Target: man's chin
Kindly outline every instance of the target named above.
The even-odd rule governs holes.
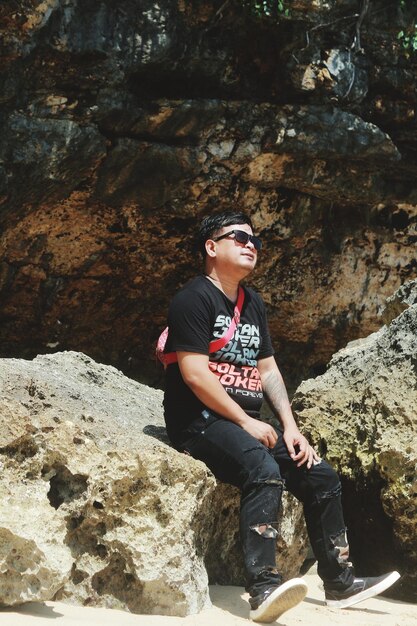
[[[245,272],[245,276],[248,274],[252,271],[253,271],[256,265],[256,260],[250,260],[248,259],[243,262],[240,265],[241,270]]]

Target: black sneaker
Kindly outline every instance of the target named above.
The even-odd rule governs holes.
[[[376,596],[388,588],[400,578],[400,574],[396,571],[377,577],[355,578],[352,584],[346,589],[341,591],[337,590],[325,590],[325,595],[326,603],[329,607],[342,608],[347,608],[364,600]]]
[[[265,622],[269,623],[274,621],[287,610],[295,606],[304,599],[307,592],[307,586],[303,580],[299,578],[295,578],[288,581],[277,587],[271,587],[258,596],[249,599],[251,607],[250,615],[250,619],[257,622]]]

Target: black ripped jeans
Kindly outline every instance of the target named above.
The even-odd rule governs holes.
[[[206,464],[217,478],[241,488],[240,533],[247,576],[247,589],[251,596],[256,596],[268,588],[281,584],[282,579],[276,567],[275,550],[276,526],[284,483],[290,493],[303,503],[307,528],[312,548],[318,563],[318,572],[327,589],[344,589],[353,582],[353,569],[348,559],[349,552],[341,503],[341,485],[337,474],[324,460],[307,469],[305,465],[298,468],[290,458],[281,433],[278,429],[278,441],[273,449],[268,449],[240,427],[207,411],[203,411],[202,417],[195,421],[184,435],[186,439],[180,448]]]

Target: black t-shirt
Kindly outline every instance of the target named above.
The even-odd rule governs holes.
[[[258,360],[274,355],[269,334],[265,309],[262,298],[253,290],[244,286],[245,298],[239,323],[231,340],[219,351],[210,355],[209,366],[231,397],[249,414],[255,417],[259,416],[263,398],[262,387],[257,366]],[[168,321],[169,332],[165,352],[183,351],[209,355],[209,343],[225,334],[230,325],[235,305],[205,276],[198,276],[181,289],[173,299],[169,310]],[[166,372],[166,387],[164,399],[165,418],[168,434],[172,442],[176,445],[183,441],[190,423],[199,418],[205,407],[182,379],[178,364],[168,365]]]

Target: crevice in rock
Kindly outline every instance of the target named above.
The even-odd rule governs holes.
[[[76,558],[86,553],[101,559],[107,558],[107,548],[104,544],[103,539],[107,531],[107,527],[105,523],[99,519],[95,518],[87,518],[78,513],[71,516],[67,519],[67,534],[65,540],[66,545],[70,548],[72,556]]]
[[[74,563],[71,570],[71,579],[74,585],[78,585],[83,582],[83,581],[89,577],[88,573],[76,567],[75,563]]]
[[[381,492],[387,484],[375,470],[374,470],[365,477],[356,471],[354,479],[341,475],[343,506],[352,560],[355,566],[355,571],[358,576],[376,576],[384,574],[388,571],[398,569],[405,574],[405,561],[403,570],[401,566],[401,557],[398,544],[395,538],[393,528],[393,521],[385,512],[381,499]],[[385,594],[390,597],[406,600],[408,591],[403,587],[404,581],[400,582]]]
[[[134,574],[129,571],[129,566],[123,556],[118,553],[113,553],[109,563],[105,568],[94,575],[91,580],[91,586],[96,592],[100,596],[108,594],[116,598],[127,605],[130,611],[135,612],[140,612],[143,608],[142,599],[143,589],[143,585]]]
[[[86,476],[79,474],[72,474],[65,465],[55,464],[52,468],[44,467],[42,471],[43,475],[53,472],[54,474],[50,479],[50,489],[47,495],[51,505],[57,510],[63,503],[70,502],[77,498],[87,490],[88,482]]]

